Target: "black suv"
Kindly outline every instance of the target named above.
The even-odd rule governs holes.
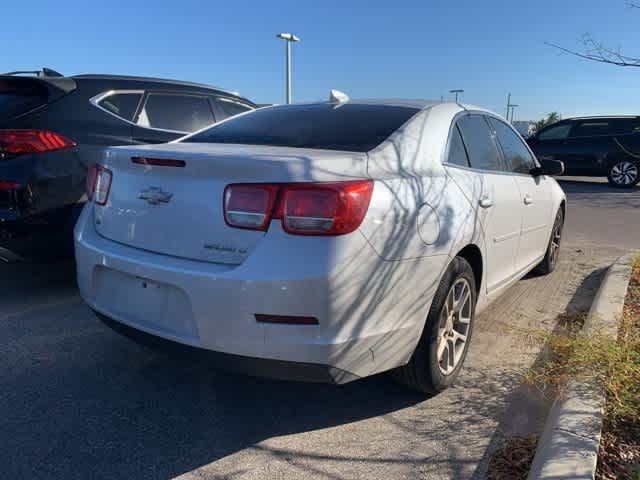
[[[36,72],[14,72],[0,76],[0,258],[51,256],[70,253],[72,246],[72,230],[85,199],[85,180],[88,166],[99,160],[106,146],[167,142],[231,116],[256,108],[255,104],[233,92],[195,83],[149,78],[109,75],[82,75],[66,77],[48,69]]]
[[[563,120],[545,128],[527,140],[538,157],[548,157],[563,161],[565,166],[565,174],[579,176],[606,176],[611,184],[618,187],[631,188],[640,181],[640,116],[621,116],[619,117],[584,117]]]

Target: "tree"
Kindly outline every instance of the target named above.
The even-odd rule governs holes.
[[[581,51],[574,50],[551,43],[547,44],[565,53],[589,60],[624,67],[640,67],[640,57],[636,57],[624,55],[620,48],[615,49],[607,46],[593,38],[590,33],[584,33],[580,41],[583,46]],[[628,7],[634,9],[640,9],[640,3],[636,2],[627,2]]]
[[[551,112],[545,117],[538,121],[533,123],[533,129],[532,134],[535,134],[547,126],[557,122],[561,120],[561,115],[557,112]]]

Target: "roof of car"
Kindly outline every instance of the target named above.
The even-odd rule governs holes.
[[[150,77],[112,74],[81,74],[70,76],[74,79],[89,79],[115,81],[134,81],[143,82],[164,83],[174,85],[178,85],[209,89],[227,93],[236,96],[242,96],[237,92],[210,85],[200,83],[178,80]]]
[[[570,117],[562,120],[588,120],[609,119],[617,119],[640,118],[640,115],[595,115],[593,116],[584,116]]]

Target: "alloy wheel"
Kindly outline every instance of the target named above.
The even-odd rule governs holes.
[[[633,185],[637,181],[639,172],[637,166],[633,163],[629,161],[621,161],[613,166],[611,170],[611,178],[613,182],[619,185]]]
[[[550,245],[549,246],[549,262],[551,266],[555,266],[556,263],[559,256],[560,245],[561,241],[562,227],[562,214],[559,212],[556,218],[553,228]]]
[[[454,371],[462,359],[467,341],[473,308],[471,290],[468,280],[464,278],[458,278],[448,292],[441,314],[437,340],[437,358],[439,369],[443,375],[449,375]]]

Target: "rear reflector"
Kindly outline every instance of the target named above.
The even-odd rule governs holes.
[[[358,180],[354,181],[317,183],[261,184],[231,184],[226,187],[224,197],[224,211],[227,224],[232,227],[258,230],[266,230],[272,219],[281,219],[283,228],[287,233],[302,235],[339,235],[351,233],[359,227],[367,212],[373,189],[373,180]]]
[[[317,319],[313,317],[295,316],[271,315],[259,314],[255,314],[256,321],[262,323],[283,324],[287,324],[291,325],[295,324],[304,325],[318,325],[319,323]]]
[[[88,199],[93,201],[98,205],[104,206],[107,203],[110,191],[113,175],[111,170],[98,164],[94,164],[88,171],[86,183],[87,195]]]
[[[0,158],[11,155],[30,153],[41,153],[77,146],[75,142],[57,133],[46,130],[40,130],[28,129],[20,130],[12,129],[10,130],[0,130]]]
[[[186,162],[182,160],[168,159],[157,158],[139,157],[132,157],[131,159],[133,163],[137,164],[158,166],[175,167],[185,167]]]

